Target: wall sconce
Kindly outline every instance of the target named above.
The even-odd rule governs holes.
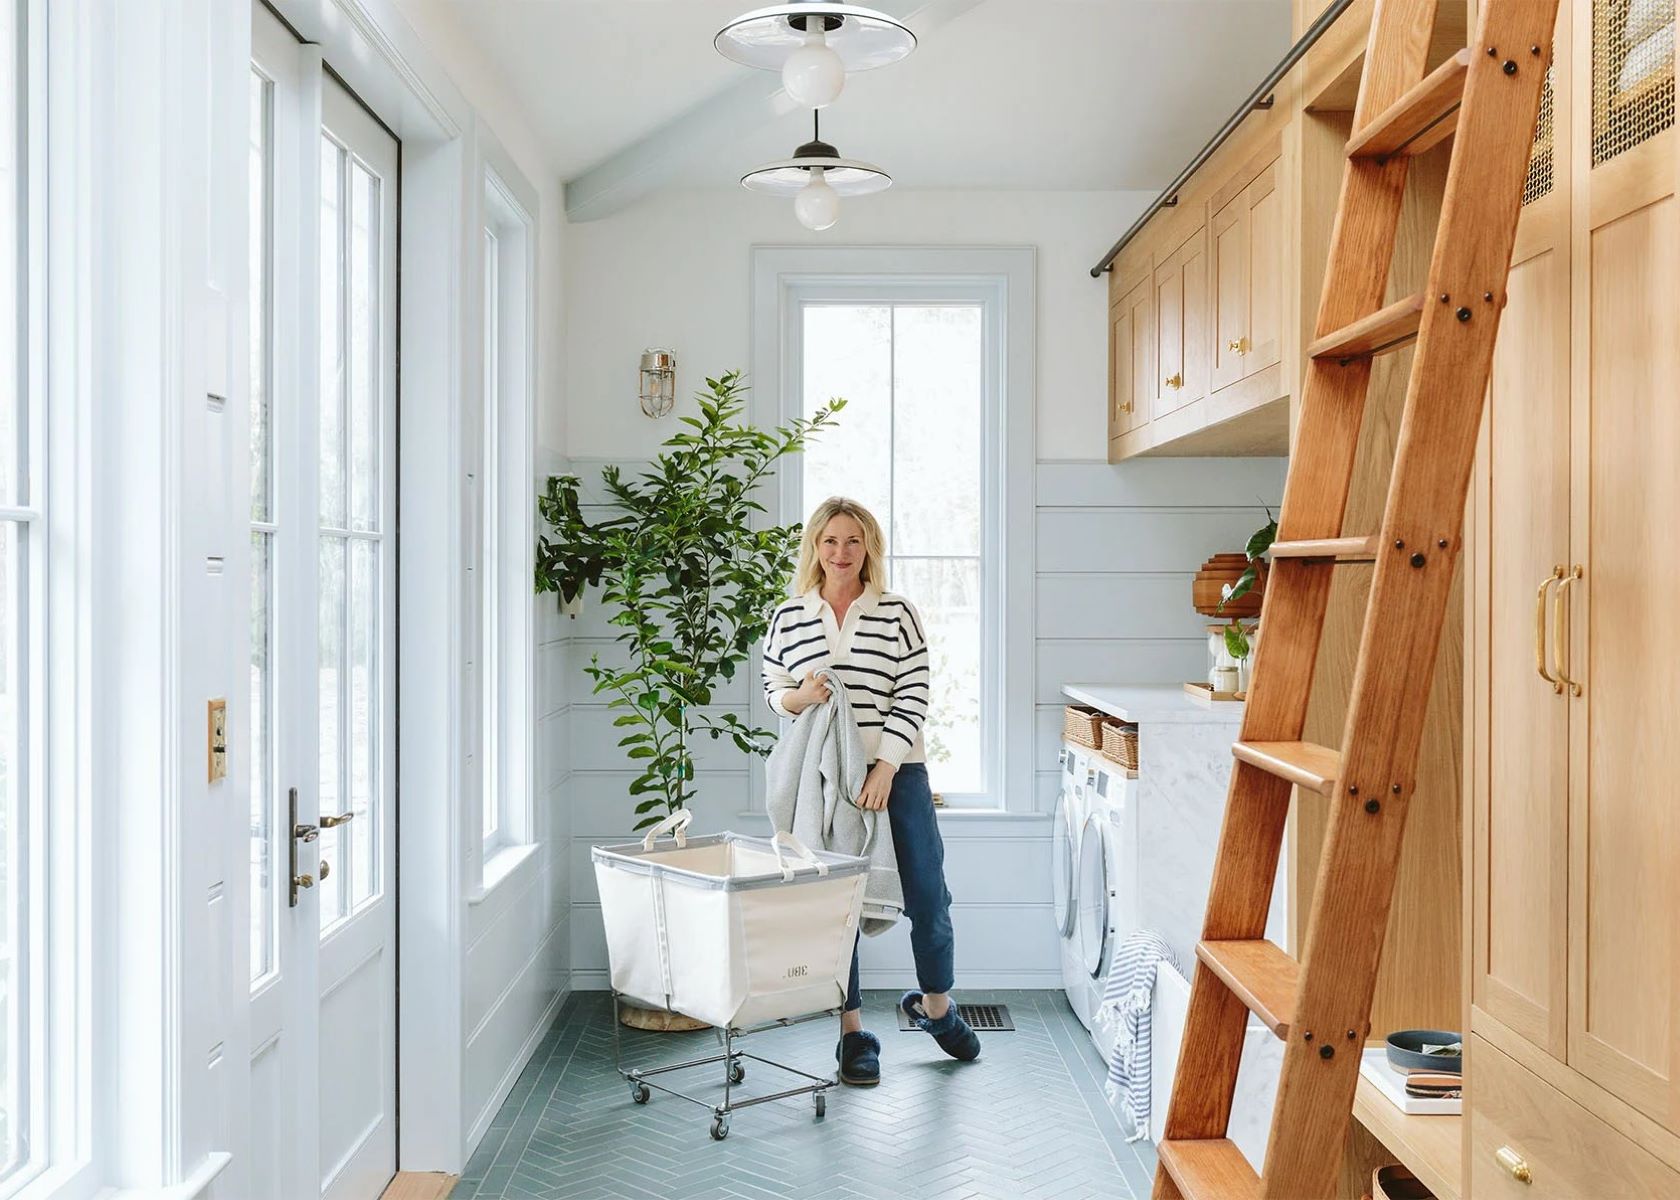
[[[644,350],[640,359],[639,382],[639,397],[642,410],[648,417],[656,419],[669,415],[674,405],[676,359],[673,351],[655,348]]]

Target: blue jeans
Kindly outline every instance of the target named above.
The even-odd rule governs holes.
[[[919,986],[924,993],[948,993],[954,984],[954,937],[948,910],[951,900],[943,874],[944,853],[925,763],[904,763],[894,775],[887,810],[905,902],[904,914],[911,921],[911,942]],[[861,1008],[858,953],[854,947],[845,1011]]]

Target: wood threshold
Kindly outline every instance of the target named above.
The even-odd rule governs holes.
[[[397,1172],[382,1194],[381,1200],[445,1200],[450,1194],[458,1180],[459,1176],[438,1172]]]

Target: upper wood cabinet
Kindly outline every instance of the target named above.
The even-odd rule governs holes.
[[[1283,307],[1284,236],[1280,193],[1277,186],[1278,164],[1274,161],[1213,216],[1210,233],[1214,298],[1211,385],[1214,391],[1244,379],[1280,361]]]
[[[1157,356],[1155,398],[1149,419],[1159,418],[1207,395],[1209,388],[1209,305],[1205,230],[1199,229],[1155,268],[1154,287]]]
[[[1155,389],[1153,294],[1152,280],[1147,276],[1138,281],[1115,301],[1110,310],[1110,396],[1109,427],[1111,440],[1148,420],[1150,399]]]

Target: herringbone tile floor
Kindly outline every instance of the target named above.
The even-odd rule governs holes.
[[[588,1200],[609,1197],[643,1200],[838,1200],[842,1198],[1048,1200],[1124,1200],[1147,1195],[1155,1160],[1147,1143],[1127,1144],[1101,1093],[1102,1063],[1058,991],[961,992],[964,1002],[1007,1003],[1017,1031],[987,1034],[979,1061],[956,1064],[920,1031],[899,1032],[892,1012],[897,993],[870,992],[865,995],[866,1025],[883,1039],[883,1083],[872,1089],[831,1089],[825,1118],[815,1121],[808,1096],[737,1110],[726,1141],[709,1138],[710,1111],[656,1091],[650,1104],[637,1106],[613,1068],[610,996],[596,991],[572,996],[500,1111],[452,1195],[453,1200]],[[741,1048],[818,1074],[832,1072],[835,1025],[826,1020],[747,1037]],[[624,1030],[625,1060],[648,1065],[714,1053],[712,1034],[644,1034]],[[764,1094],[803,1082],[750,1060],[744,1095]],[[707,1087],[714,1066],[682,1073],[674,1084],[695,1095],[721,1094],[721,1078]]]

